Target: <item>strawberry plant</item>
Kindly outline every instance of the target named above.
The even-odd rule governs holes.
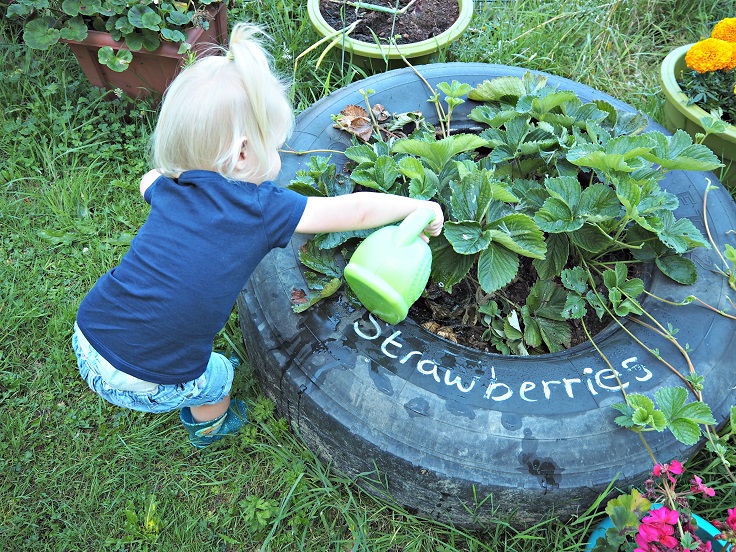
[[[387,108],[368,102],[371,91],[364,92],[369,111],[354,106],[334,118],[337,126],[353,134],[353,145],[344,152],[351,163],[350,176],[339,175],[325,157],[313,157],[306,169],[299,172],[290,187],[305,194],[336,195],[363,189],[435,200],[443,206],[447,219],[442,235],[429,241],[434,256],[430,283],[451,294],[457,289],[469,290],[473,300],[460,316],[485,326],[484,336],[496,350],[509,355],[559,351],[571,345],[569,321],[642,314],[638,298],[646,285],[630,268],[640,262],[653,263],[664,275],[682,284],[693,284],[697,278],[697,267],[684,253],[710,244],[689,219],[675,217],[679,199],[659,184],[669,170],[710,171],[721,165],[712,152],[680,130],[671,136],[649,129],[646,116],[625,112],[604,101],[583,102],[575,93],[548,86],[545,77],[527,73],[523,78],[505,77],[485,81],[474,88],[457,82],[439,84],[430,99],[439,114],[438,130],[415,113],[387,116]],[[301,261],[311,269],[312,296],[301,302],[310,305],[337,290],[341,272],[331,263],[326,271],[324,259],[340,252],[346,259],[364,233],[318,235],[302,252]],[[453,110],[467,99],[477,103],[468,117],[483,127],[477,132],[452,132]],[[524,304],[511,298],[507,290],[523,278],[528,286]],[[411,120],[412,132],[403,132]]]

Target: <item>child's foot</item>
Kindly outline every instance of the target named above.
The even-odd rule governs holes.
[[[190,441],[192,445],[198,448],[203,448],[227,435],[233,435],[248,422],[246,414],[247,408],[245,402],[237,399],[233,399],[227,411],[222,415],[214,420],[203,422],[195,422],[193,418],[189,407],[185,407],[180,410],[180,418],[189,435]]]

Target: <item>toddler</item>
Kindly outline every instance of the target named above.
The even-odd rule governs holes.
[[[257,264],[272,248],[285,248],[294,232],[308,234],[373,228],[399,221],[418,208],[432,208],[436,217],[424,232],[436,237],[443,226],[443,214],[437,203],[380,193],[362,192],[336,197],[306,197],[272,183],[280,168],[279,150],[293,126],[293,113],[283,83],[275,76],[260,41],[261,29],[241,22],[234,27],[226,55],[201,58],[180,73],[167,90],[152,139],[154,167],[141,179],[140,190],[151,211],[118,266],[103,275],[80,304],[72,340],[81,374],[92,390],[118,406],[154,413],[178,410],[193,446],[201,448],[241,428],[247,422],[244,400],[229,398],[234,367],[226,357],[212,351],[214,337],[225,325],[236,299]]]

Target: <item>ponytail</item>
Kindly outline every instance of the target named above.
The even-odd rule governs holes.
[[[251,110],[249,114],[253,123],[251,133],[248,137],[250,153],[260,159],[269,158],[277,148],[283,144],[290,134],[293,126],[293,110],[287,96],[288,86],[275,75],[271,66],[271,58],[262,44],[261,38],[269,38],[261,28],[244,23],[238,23],[233,28],[226,57],[235,65],[240,75]]]
[[[237,22],[232,31],[228,49],[221,50],[224,55],[202,57],[182,72],[167,90],[153,137],[153,164],[167,175],[176,177],[185,170],[197,169],[212,170],[232,179],[261,182],[279,160],[277,150],[289,136],[293,125],[293,110],[288,98],[287,85],[275,75],[271,67],[271,59],[260,41],[268,36],[258,26]],[[237,173],[235,165],[240,155],[243,136],[246,140],[247,168],[246,173]]]

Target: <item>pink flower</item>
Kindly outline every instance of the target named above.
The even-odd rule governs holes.
[[[736,531],[736,508],[733,508],[728,510],[728,516],[726,520],[726,524],[728,525],[731,530]]]
[[[651,543],[657,543],[669,548],[673,548],[678,545],[678,540],[673,536],[674,532],[674,526],[679,519],[679,515],[677,511],[668,509],[666,506],[655,510],[650,510],[649,514],[642,519],[638,532],[635,537],[635,541],[639,547],[636,552],[648,552],[656,550]]]
[[[655,464],[652,471],[654,476],[659,477],[663,474],[666,474],[669,480],[673,483],[677,481],[669,474],[679,475],[683,473],[683,467],[681,463],[676,460],[672,460],[672,462],[668,464]]]
[[[703,484],[702,480],[699,476],[695,475],[691,481],[691,492],[696,493],[701,492],[710,497],[715,496],[715,491],[711,488],[708,487]]]

